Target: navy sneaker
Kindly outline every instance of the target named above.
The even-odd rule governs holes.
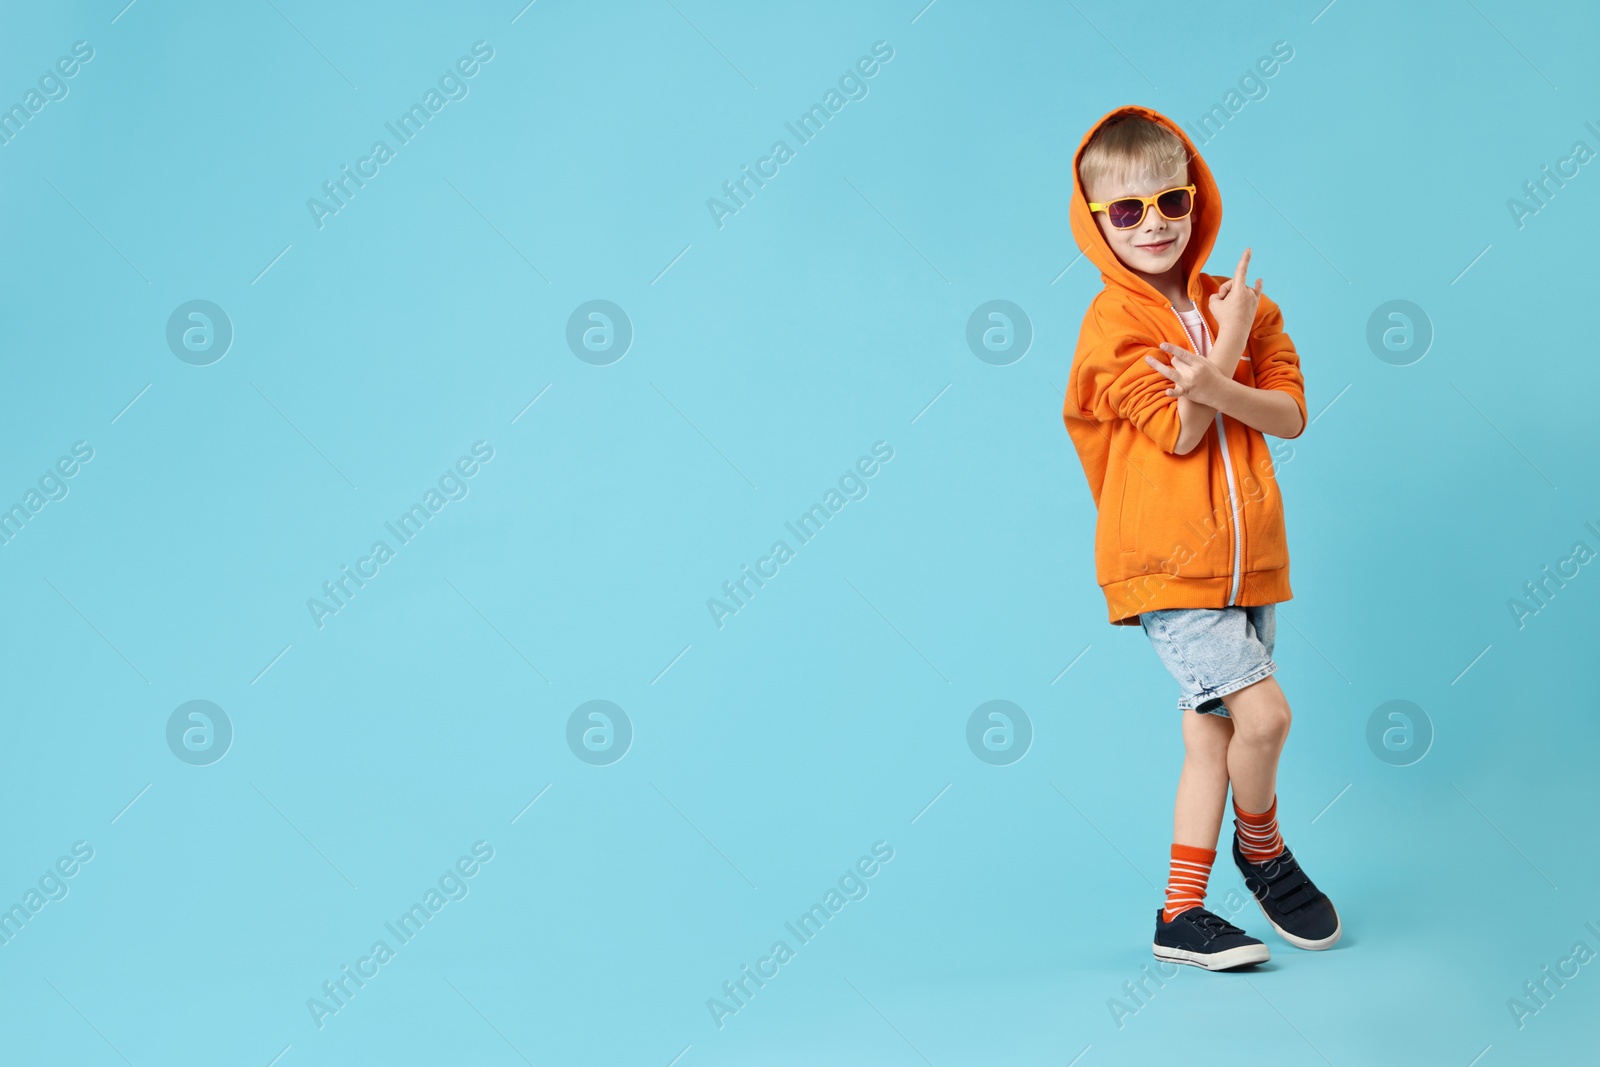
[[[1223,970],[1247,966],[1267,961],[1270,957],[1269,948],[1261,941],[1247,935],[1244,931],[1200,906],[1194,906],[1179,914],[1169,923],[1163,921],[1164,910],[1158,908],[1153,949],[1155,957],[1164,961],[1192,965],[1211,970]]]
[[[1285,940],[1296,947],[1311,950],[1328,949],[1338,941],[1342,932],[1339,916],[1329,898],[1321,892],[1303,871],[1287,846],[1280,855],[1260,864],[1251,863],[1242,853],[1236,832],[1231,851],[1247,888],[1251,892],[1271,926]]]

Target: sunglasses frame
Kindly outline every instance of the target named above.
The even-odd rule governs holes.
[[[1180,221],[1193,213],[1196,194],[1196,186],[1191,184],[1166,189],[1147,197],[1130,196],[1117,198],[1113,201],[1102,203],[1090,202],[1088,206],[1091,213],[1105,211],[1114,229],[1123,230],[1136,228],[1144,222],[1149,209],[1153,206],[1167,221]],[[1160,197],[1175,191],[1187,191],[1190,195],[1190,209],[1185,214],[1175,217],[1169,216],[1161,210],[1157,202]],[[1110,215],[1110,205],[1126,201],[1137,201],[1141,203],[1141,213],[1136,221],[1127,226],[1116,226]]]

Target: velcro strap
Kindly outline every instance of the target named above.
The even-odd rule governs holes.
[[[1310,885],[1309,880],[1302,875],[1297,879],[1280,881],[1269,885],[1268,894],[1274,901],[1282,902],[1302,889]]]
[[[1320,895],[1311,882],[1305,882],[1300,885],[1294,893],[1285,895],[1277,900],[1279,907],[1285,911],[1292,911],[1312,902]]]

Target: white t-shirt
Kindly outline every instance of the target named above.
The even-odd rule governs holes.
[[[1208,355],[1210,345],[1208,340],[1207,329],[1197,307],[1189,311],[1177,311],[1193,340],[1194,350],[1196,354],[1203,357]]]

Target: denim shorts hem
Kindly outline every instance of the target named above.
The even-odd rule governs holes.
[[[1254,606],[1230,606],[1219,609],[1181,608],[1142,612],[1139,619],[1160,661],[1178,685],[1178,707],[1186,711],[1230,717],[1222,697],[1261,680],[1277,670],[1272,657],[1275,633],[1274,604]]]
[[[1275,661],[1270,661],[1239,679],[1208,689],[1202,690],[1192,701],[1193,706],[1185,703],[1185,698],[1180,698],[1178,704],[1180,711],[1198,711],[1197,706],[1211,699],[1224,697],[1262,680],[1275,672],[1277,668]],[[1225,706],[1220,704],[1218,708],[1199,713],[1232,718]]]

